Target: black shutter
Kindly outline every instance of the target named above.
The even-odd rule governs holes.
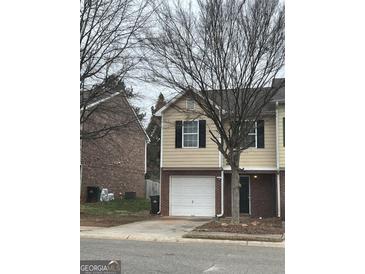
[[[265,147],[264,142],[264,120],[258,120],[257,123],[257,148],[263,148]]]
[[[182,148],[182,121],[176,121],[175,124],[175,148]]]
[[[206,146],[206,120],[199,120],[199,148],[205,148]]]

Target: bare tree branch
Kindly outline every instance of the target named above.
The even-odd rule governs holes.
[[[182,93],[190,92],[189,96],[193,97],[206,116],[214,122],[217,132],[210,131],[211,138],[232,168],[232,214],[234,223],[239,221],[239,164],[242,151],[251,146],[248,140],[249,132],[255,127],[257,120],[261,118],[264,110],[280,87],[269,87],[272,81],[283,67],[285,58],[284,6],[277,0],[198,0],[198,10],[192,9],[192,5],[184,5],[179,1],[162,1],[161,5],[156,8],[155,27],[145,32],[144,40],[144,61],[147,67],[146,79],[177,90]]]
[[[96,113],[99,106],[87,109],[90,104],[102,99],[115,92],[115,87],[110,86],[111,78],[123,81],[127,78],[129,73],[135,69],[136,65],[140,62],[140,58],[134,54],[136,48],[139,44],[140,34],[142,30],[147,24],[154,11],[151,4],[154,0],[80,0],[80,116],[81,134],[80,138],[90,138],[96,134],[86,133],[84,129],[84,124]],[[123,125],[106,128],[101,128],[96,131],[98,139],[113,130],[123,128]]]

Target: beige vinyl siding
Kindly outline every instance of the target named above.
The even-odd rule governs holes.
[[[163,114],[163,134],[162,141],[163,139],[162,154],[162,167],[168,168],[169,167],[186,168],[190,167],[194,168],[198,167],[217,168],[219,167],[219,153],[216,145],[210,138],[209,128],[216,133],[216,129],[212,121],[206,117],[198,114],[190,114],[181,110],[186,110],[186,99],[183,97],[176,102],[174,106],[169,107]],[[180,121],[195,120],[206,120],[206,148],[175,148],[175,121],[182,120]],[[196,109],[201,111],[197,105],[195,105]]]
[[[283,119],[285,116],[285,105],[279,105],[278,110],[278,129],[279,147],[279,164],[280,168],[285,168],[285,148],[283,145]]]
[[[274,170],[276,166],[276,133],[275,135],[276,128],[276,124],[275,117],[268,117],[264,119],[264,128],[265,148],[250,148],[241,152],[240,165],[241,168],[250,169],[254,169],[258,168],[263,169],[269,168]]]

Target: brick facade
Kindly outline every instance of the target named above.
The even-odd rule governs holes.
[[[243,174],[250,176],[251,212],[251,216],[256,217],[275,217],[277,213],[276,206],[276,176],[274,172],[268,174]],[[219,170],[162,170],[161,183],[161,216],[169,216],[169,186],[170,176],[174,175],[203,176],[216,176],[216,195],[215,199],[216,211],[216,215],[221,214],[221,183],[220,176],[221,174]],[[224,216],[231,216],[231,176],[229,173],[225,173],[224,178]],[[281,201],[285,198],[282,196]],[[285,189],[280,191],[282,192],[286,190]],[[282,204],[283,209],[285,205]],[[254,178],[254,175],[258,177]]]
[[[100,113],[96,113],[93,118],[84,127],[89,127],[98,126],[111,123],[116,120],[126,125],[125,128],[115,131],[100,139],[83,140],[81,148],[82,179],[81,196],[81,201],[86,201],[86,188],[89,186],[97,186],[101,188],[108,188],[109,192],[113,192],[116,197],[121,193],[132,191],[136,193],[138,197],[144,197],[145,193],[145,184],[144,180],[145,170],[145,147],[146,137],[127,102],[122,98],[117,99],[113,98],[113,102],[108,102],[115,111],[107,112],[103,109]]]
[[[251,206],[251,216],[256,217],[272,217],[276,216],[276,179],[274,173],[270,174],[262,174],[257,173],[253,174],[242,174],[250,176],[250,190],[251,200],[250,198]],[[224,178],[224,216],[231,216],[231,174],[227,173]],[[253,178],[255,174],[258,178]]]
[[[231,178],[231,174],[224,173],[224,216],[231,216]]]
[[[257,180],[251,176],[251,208],[252,206],[251,215],[254,217],[276,217],[276,178],[274,174],[258,174]]]
[[[285,171],[280,171],[280,201],[281,213],[281,217],[284,221],[285,219]]]
[[[221,182],[220,178],[219,178],[221,174],[219,170],[162,170],[161,183],[161,216],[169,216],[169,184],[170,176],[174,175],[203,176],[216,176],[215,185],[215,205],[216,215],[221,214]]]

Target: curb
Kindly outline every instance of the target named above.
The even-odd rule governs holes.
[[[210,243],[233,244],[245,246],[270,247],[285,248],[285,241],[279,242],[272,242],[254,241],[238,240],[240,241],[235,240],[223,239],[211,239],[205,238],[207,239],[197,238],[185,238],[183,234],[182,238],[157,237],[159,236],[147,237],[139,235],[109,235],[81,234],[79,239],[95,239],[118,240],[138,241],[161,242],[186,243]]]
[[[279,234],[275,235],[269,234],[271,235],[265,235],[243,234],[235,233],[213,232],[199,232],[193,231],[183,235],[183,238],[203,239],[222,240],[244,241],[267,242],[283,242],[284,240],[283,236]]]

